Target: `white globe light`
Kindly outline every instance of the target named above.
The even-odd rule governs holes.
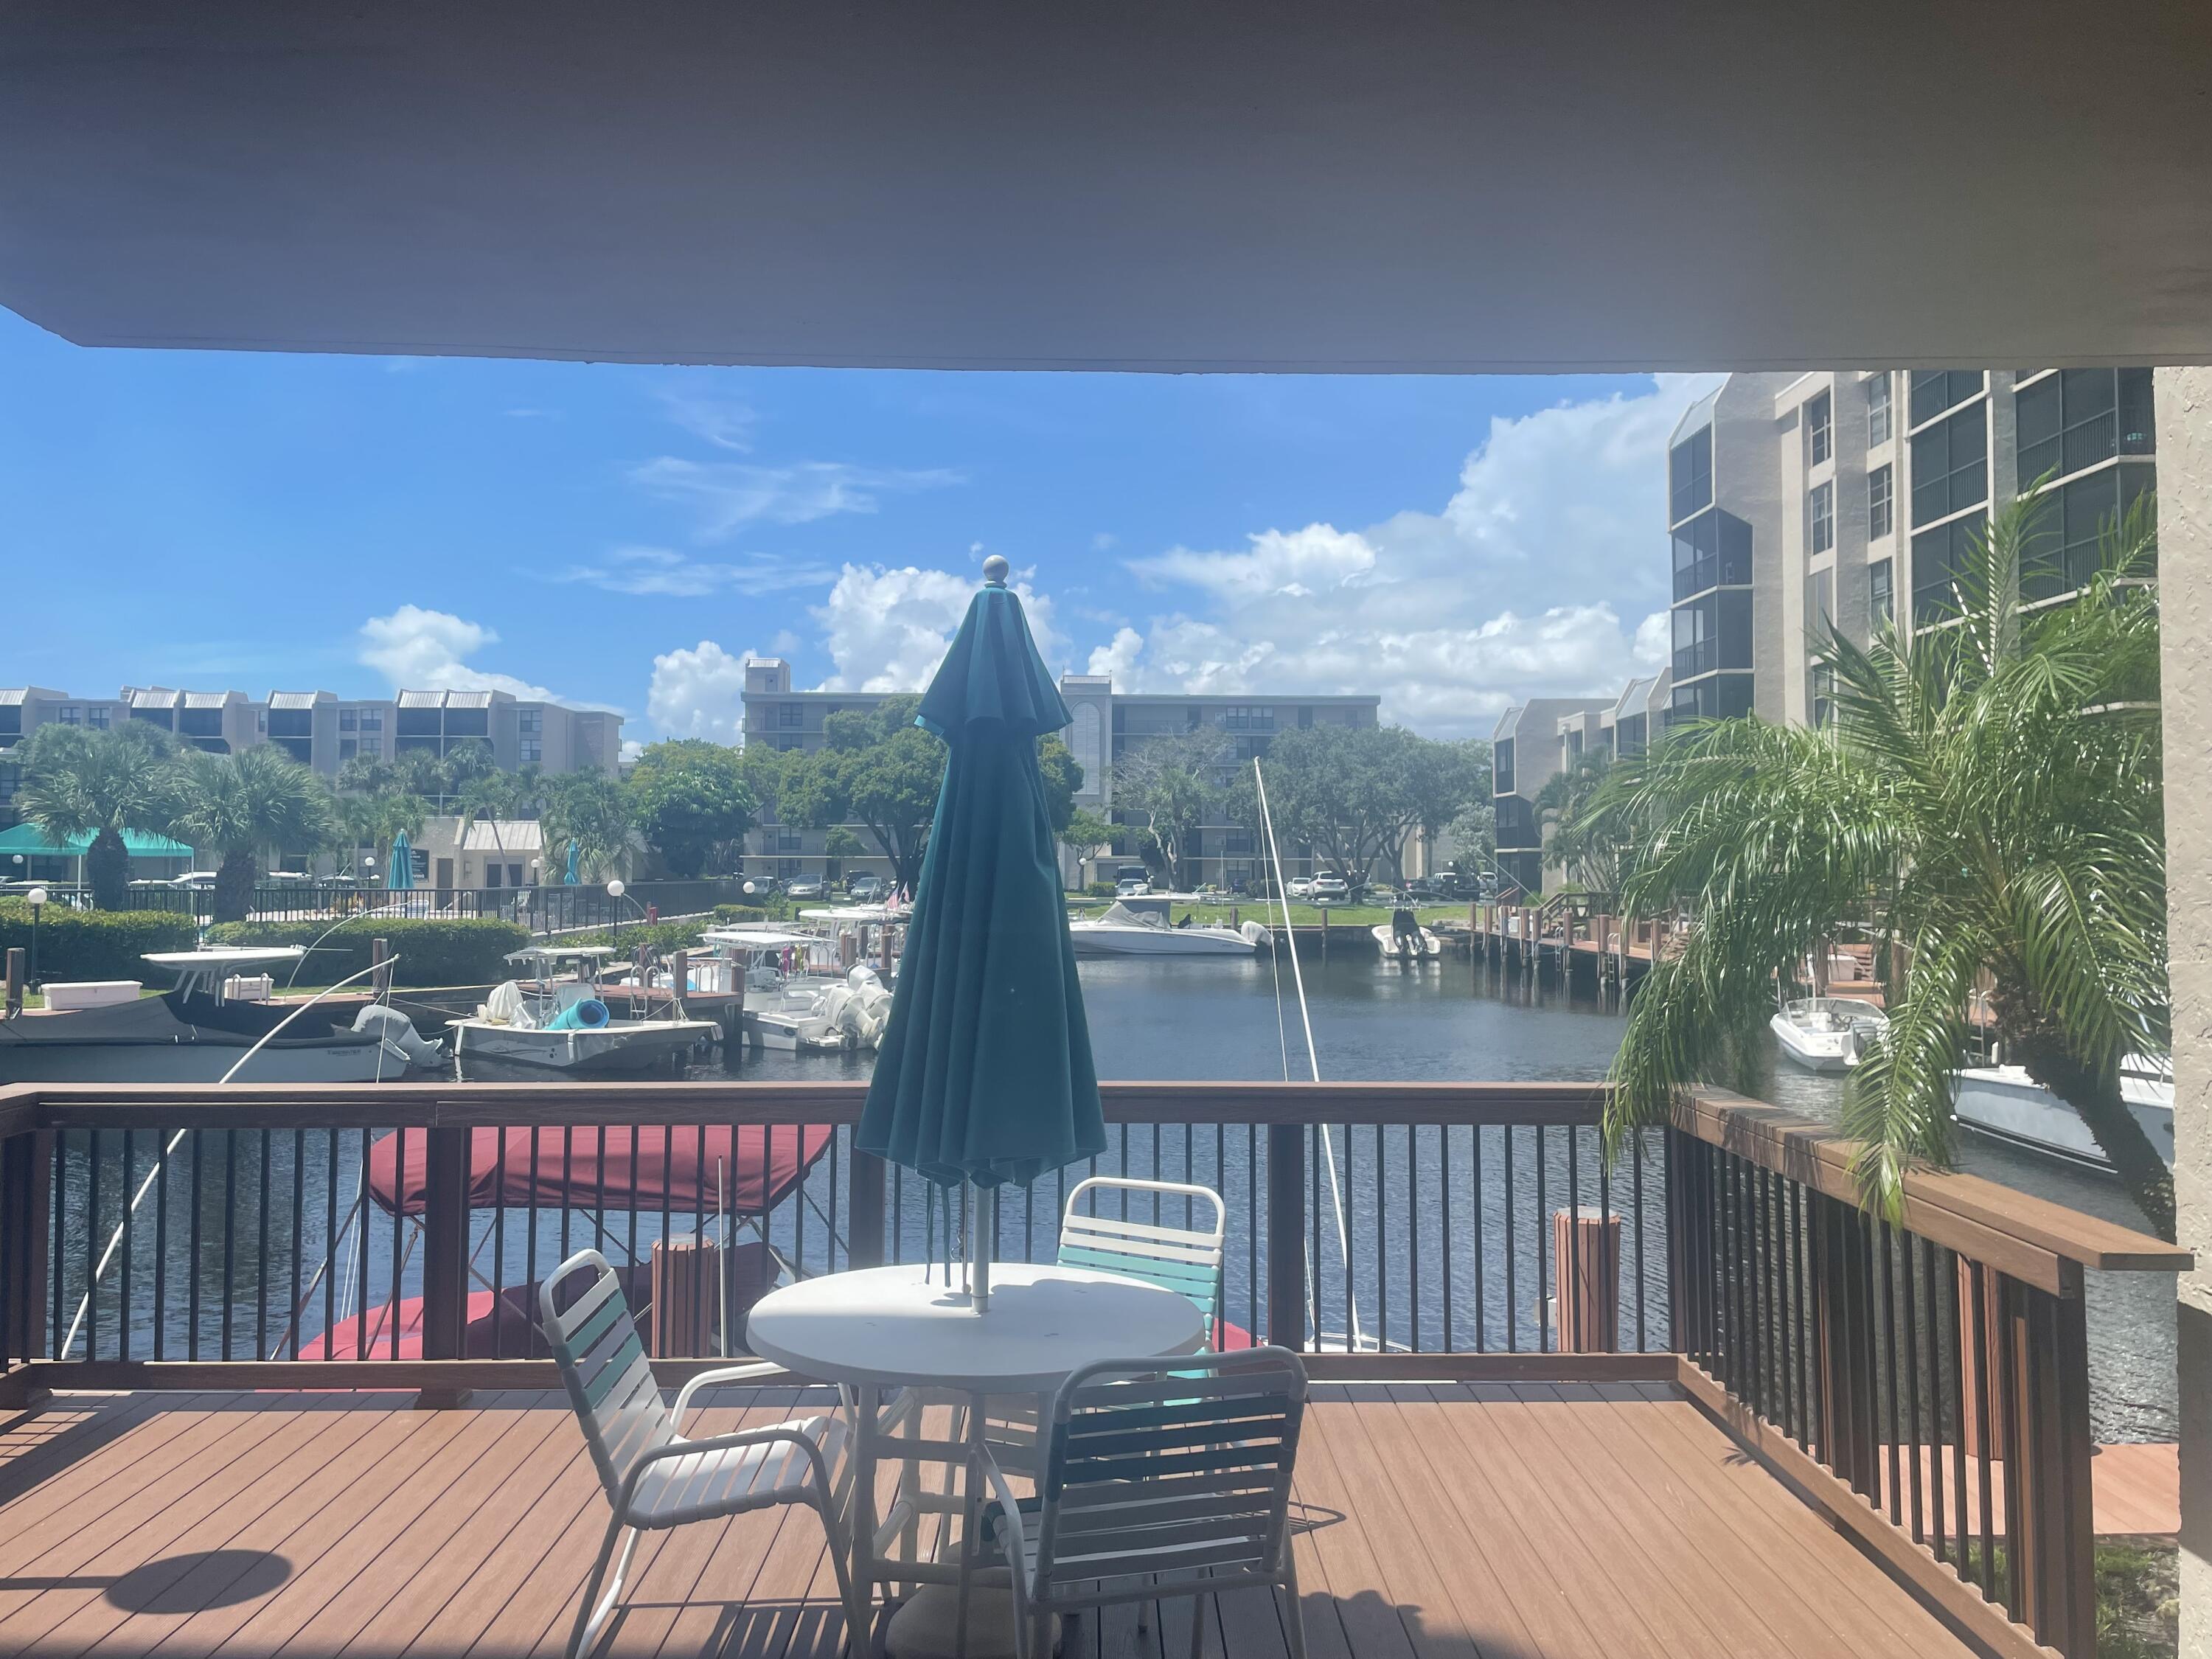
[[[606,890],[610,897],[619,899],[626,890],[624,882],[618,878],[609,880],[606,885]]]
[[[47,902],[49,898],[48,890],[42,885],[29,890],[26,896],[28,903],[34,907],[42,906]]]
[[[757,890],[754,883],[749,880],[744,884],[742,890],[748,896],[755,895]]]

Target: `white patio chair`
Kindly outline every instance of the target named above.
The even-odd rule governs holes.
[[[1059,1235],[1058,1263],[1115,1273],[1181,1292],[1197,1305],[1205,1321],[1205,1348],[1214,1348],[1224,1299],[1225,1205],[1218,1192],[1200,1185],[1112,1176],[1093,1176],[1082,1181],[1069,1194]],[[1103,1199],[1115,1194],[1158,1196],[1163,1213],[1170,1200],[1184,1200],[1211,1218],[1211,1228],[1179,1227],[1103,1213]],[[1087,1212],[1082,1206],[1087,1195],[1093,1207]]]
[[[1201,1655],[1205,1598],[1247,1585],[1266,1585],[1282,1593],[1291,1659],[1307,1659],[1288,1509],[1307,1386],[1304,1366],[1288,1349],[1263,1347],[1171,1362],[1152,1358],[1102,1362],[1071,1374],[1054,1398],[1048,1449],[1035,1498],[1018,1498],[995,1461],[981,1456],[989,1506],[986,1535],[1005,1560],[1014,1595],[1017,1659],[1046,1655],[1050,1616],[1154,1598],[1192,1597],[1191,1659]]]
[[[783,1375],[775,1364],[757,1363],[705,1371],[684,1383],[671,1409],[654,1378],[617,1276],[601,1254],[586,1249],[568,1259],[540,1287],[541,1322],[611,1507],[610,1525],[588,1578],[566,1653],[568,1659],[591,1652],[620,1602],[641,1534],[779,1504],[804,1503],[817,1510],[825,1528],[854,1655],[866,1652],[870,1606],[866,1592],[854,1593],[841,1542],[841,1492],[830,1473],[840,1462],[848,1428],[843,1414],[812,1417],[720,1436],[686,1439],[679,1429],[695,1395],[704,1388]],[[556,1306],[556,1288],[587,1268],[592,1282],[563,1310]],[[622,1553],[603,1596],[599,1589],[619,1539]]]

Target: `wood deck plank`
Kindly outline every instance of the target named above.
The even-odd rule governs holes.
[[[148,1471],[164,1467],[164,1446],[174,1437],[200,1432],[216,1395],[168,1396],[171,1410],[159,1410],[162,1396],[139,1395],[106,1406],[94,1419],[80,1425],[81,1437],[55,1437],[0,1474],[0,1489],[9,1494],[0,1507],[0,1572],[8,1572],[55,1542],[58,1517],[80,1521],[83,1512],[101,1504],[105,1483],[114,1480],[125,1490]],[[53,1478],[65,1470],[70,1477],[64,1486]]]
[[[1683,1400],[1562,1386],[1318,1385],[1294,1492],[1309,1640],[1316,1659],[1593,1659],[1599,1656],[1853,1659],[1867,1652],[1962,1659],[1966,1649]],[[85,1522],[49,1549],[155,1589],[170,1612],[129,1612],[95,1584],[38,1588],[0,1632],[0,1650],[27,1659],[261,1659],[328,1654],[368,1659],[552,1659],[562,1651],[583,1576],[605,1528],[605,1502],[564,1401],[533,1393],[481,1397],[459,1409],[418,1413],[355,1395],[231,1397],[179,1408],[62,1402],[67,1426],[43,1435],[30,1418],[0,1425],[0,1468],[46,1467],[46,1476],[18,1493],[24,1508]],[[781,1507],[652,1538],[600,1659],[837,1659],[845,1636],[829,1551],[812,1513]],[[1077,1621],[1066,1659],[1185,1659],[1190,1602],[1179,1599]],[[1204,1659],[1288,1659],[1281,1620],[1266,1592],[1235,1591],[1205,1613]],[[815,1407],[732,1389],[711,1403],[705,1429],[773,1420]],[[176,1501],[149,1510],[118,1479],[141,1433]],[[247,1565],[281,1555],[289,1577],[257,1589]],[[72,1434],[87,1457],[38,1450]]]

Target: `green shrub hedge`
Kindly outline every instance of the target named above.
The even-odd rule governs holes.
[[[726,926],[738,923],[759,922],[767,920],[769,913],[765,908],[755,905],[721,904],[714,907],[712,913],[713,923],[717,926]]]
[[[197,945],[198,929],[192,916],[163,912],[76,910],[64,905],[48,904],[41,909],[37,932],[36,975],[41,981],[135,980],[160,986],[167,976],[139,960],[146,953],[191,950]],[[30,950],[33,931],[30,907],[19,900],[0,898],[0,952],[11,946]]]
[[[493,984],[513,975],[504,957],[532,942],[528,930],[519,925],[491,919],[363,918],[341,923],[252,921],[221,924],[208,930],[210,944],[242,945],[305,945],[313,947],[297,978],[301,984],[331,984],[370,966],[373,939],[386,938],[395,957],[394,983],[416,987]]]

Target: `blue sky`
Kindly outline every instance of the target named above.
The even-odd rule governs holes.
[[[1054,666],[1114,673],[1125,690],[1381,691],[1388,716],[1442,735],[1485,732],[1504,702],[1527,695],[1608,689],[1656,651],[1666,569],[1661,510],[1664,434],[1698,386],[1676,379],[1170,377],[665,368],[513,362],[82,350],[0,313],[0,494],[12,605],[0,680],[108,696],[122,683],[380,694],[400,684],[499,684],[623,710],[628,738],[732,732],[738,663],[748,652],[787,655],[800,685],[884,688],[924,678],[990,551],[1013,562]]]

